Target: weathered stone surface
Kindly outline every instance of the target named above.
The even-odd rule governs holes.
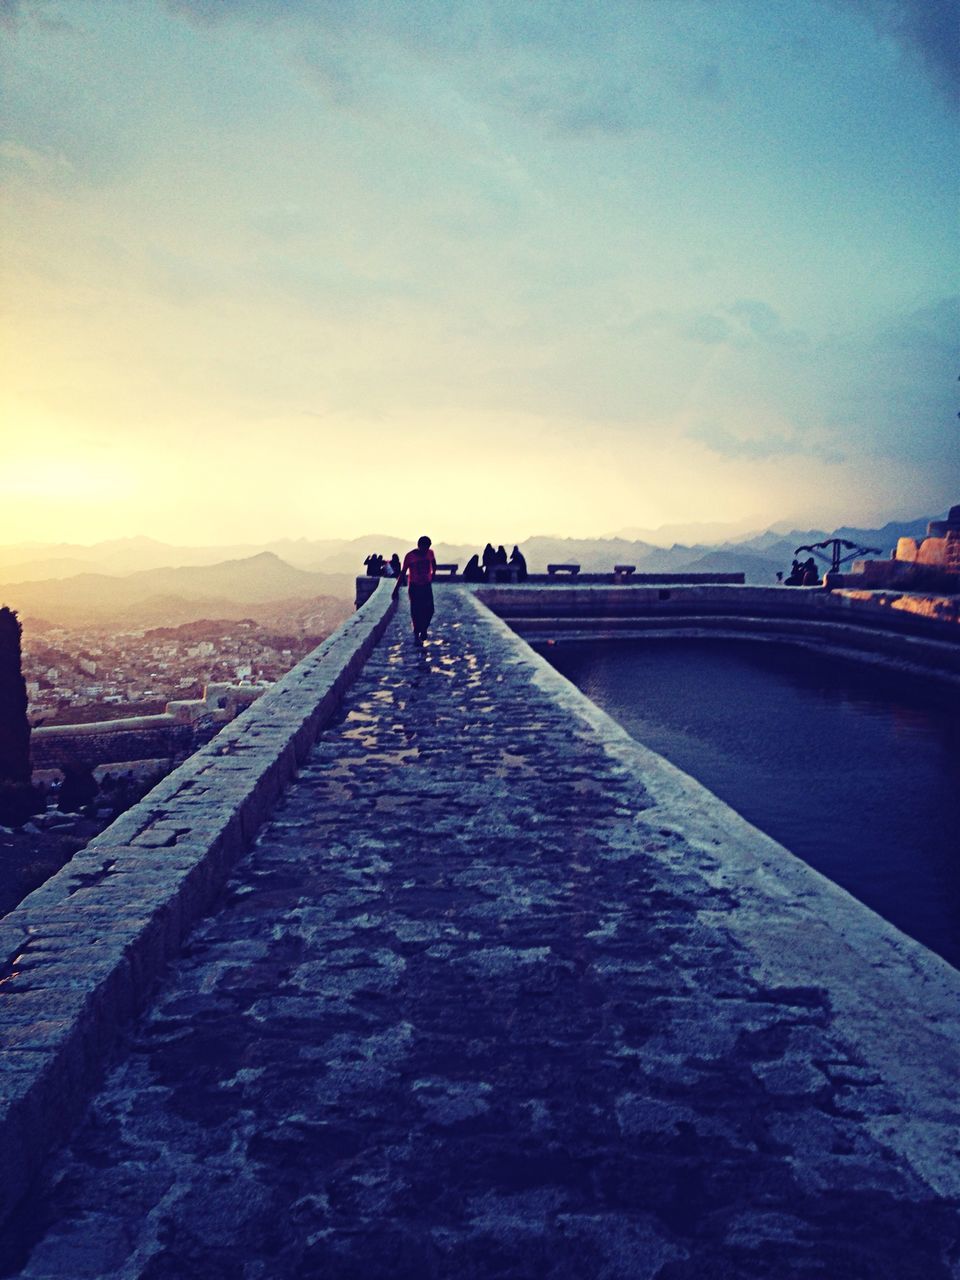
[[[252,838],[383,629],[392,608],[384,591],[292,671],[261,701],[161,783],[0,922],[0,1130],[0,1220],[14,1205],[49,1147],[69,1133],[124,1024],[143,1005],[168,959],[177,953],[192,925],[209,908],[238,854]]]
[[[0,1242],[0,1272],[39,1280],[67,1276],[173,1278],[413,1277],[841,1277],[888,1280],[955,1276],[960,1256],[960,1166],[957,1162],[960,984],[955,970],[899,934],[624,734],[463,591],[443,591],[433,644],[418,653],[398,621],[373,654],[345,705],[231,880],[219,910],[200,926],[67,1149],[49,1161],[41,1184]]]

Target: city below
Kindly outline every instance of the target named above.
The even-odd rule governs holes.
[[[327,628],[311,634],[275,634],[251,619],[236,621],[202,621],[177,627],[115,632],[109,629],[25,628],[23,663],[32,726],[88,722],[161,712],[168,701],[201,697],[205,685],[216,682],[265,686],[272,684],[316,646],[341,620],[334,608]]]

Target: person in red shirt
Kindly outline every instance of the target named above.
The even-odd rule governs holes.
[[[408,591],[415,644],[423,645],[434,611],[432,583],[436,568],[436,559],[431,547],[431,538],[424,536],[418,539],[417,547],[406,554],[393,595],[395,600],[402,586],[409,581]]]

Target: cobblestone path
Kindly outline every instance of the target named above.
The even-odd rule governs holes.
[[[823,1280],[937,1280],[957,1273],[958,1206],[941,1198],[865,1132],[861,1119],[889,1105],[875,1077],[837,1030],[823,989],[758,986],[743,947],[723,926],[729,892],[706,885],[707,855],[646,824],[643,786],[592,730],[531,679],[531,665],[467,599],[442,597],[433,641],[423,654],[412,648],[403,618],[394,621],[331,728],[233,880],[221,910],[199,928],[151,1012],[141,1020],[71,1145],[49,1162],[40,1187],[0,1243],[0,1275],[42,1278],[142,1277],[146,1280],[284,1280],[291,1278],[580,1277],[601,1280],[817,1277]]]

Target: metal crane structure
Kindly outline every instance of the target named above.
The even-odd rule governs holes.
[[[835,537],[814,544],[804,545],[797,548],[793,554],[798,555],[802,552],[810,552],[816,557],[830,564],[830,572],[837,573],[843,565],[850,561],[868,554],[883,554],[879,548],[861,546],[845,539]]]

